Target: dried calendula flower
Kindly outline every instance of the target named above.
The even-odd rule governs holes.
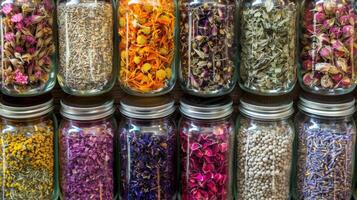
[[[115,76],[113,73],[113,11],[112,3],[108,1],[81,0],[76,3],[68,3],[64,1],[59,3],[58,8],[59,44],[59,48],[60,62],[58,79],[60,84],[65,91],[76,94],[85,95],[89,95],[101,93],[110,90],[115,80]]]
[[[2,65],[2,91],[11,95],[29,95],[43,93],[53,88],[55,80],[55,51],[53,29],[54,6],[52,0],[36,1],[24,0],[22,1],[16,0],[1,3],[1,14],[2,24],[1,35],[2,45],[1,50],[3,54]]]
[[[235,51],[234,46],[234,26],[235,2],[231,0],[216,2],[193,3],[190,1],[185,0],[180,3],[180,14],[181,18],[180,27],[181,54],[180,81],[183,88],[189,92],[197,95],[204,96],[222,95],[231,91],[234,87],[236,82],[235,77],[236,71],[234,65]]]
[[[52,120],[47,119],[45,120],[25,121],[3,120],[0,123],[0,130],[1,128],[0,139],[1,144],[0,153],[0,182],[1,188],[0,193],[3,199],[13,200],[26,199],[51,199],[53,194],[54,184],[54,126]]]
[[[121,0],[119,8],[119,33],[121,40],[119,48],[121,64],[120,66],[119,81],[122,87],[131,93],[139,94],[154,95],[167,92],[171,89],[174,82],[173,76],[171,76],[171,68],[174,67],[174,52],[176,47],[174,38],[175,20],[175,8],[174,1],[169,1],[161,0],[153,2],[146,0],[141,0],[134,3],[127,0]],[[168,74],[168,68],[170,71]]]
[[[271,0],[267,0],[254,6],[248,3],[244,4],[241,13],[240,43],[241,47],[240,58],[240,83],[243,88],[252,92],[262,94],[270,94],[274,95],[288,92],[292,89],[296,82],[296,70],[297,66],[296,59],[296,46],[297,8],[296,4],[292,2],[282,3],[274,2]]]

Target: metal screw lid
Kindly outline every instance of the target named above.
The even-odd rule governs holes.
[[[162,118],[170,115],[175,112],[176,108],[174,104],[174,100],[167,95],[157,97],[142,97],[126,96],[121,100],[119,109],[122,114],[126,116],[131,118],[142,119],[153,119]]]
[[[31,118],[40,117],[49,113],[53,111],[54,106],[53,103],[53,99],[51,95],[45,94],[47,95],[43,95],[36,97],[20,97],[22,98],[11,97],[3,95],[0,105],[0,115],[6,118],[17,119],[27,119]]]
[[[293,101],[289,99],[284,99],[276,98],[273,100],[263,100],[257,101],[260,99],[245,98],[241,98],[240,103],[239,109],[241,114],[251,117],[264,120],[269,120],[284,119],[288,118],[294,114]]]
[[[226,117],[232,114],[233,112],[233,102],[231,98],[227,96],[220,97],[214,98],[203,98],[188,96],[185,97],[180,100],[180,109],[181,113],[189,117],[195,118],[198,119],[218,119]]]
[[[310,94],[303,94],[300,96],[300,100],[298,104],[298,108],[302,111],[312,114],[320,116],[333,117],[340,117],[353,115],[356,110],[355,105],[355,101],[354,97],[350,95],[334,96],[335,97],[330,96],[327,98],[321,98],[321,97]]]
[[[79,97],[69,96],[61,101],[61,107],[60,111],[61,115],[69,119],[86,121],[91,120],[101,119],[111,115],[115,112],[114,101],[111,97],[107,96],[97,97]]]

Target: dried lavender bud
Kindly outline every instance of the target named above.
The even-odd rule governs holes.
[[[235,52],[233,43],[234,37],[234,23],[235,5],[234,1],[230,1],[217,3],[217,2],[193,4],[192,2],[185,1],[181,2],[180,8],[181,14],[180,32],[181,48],[181,64],[180,71],[181,85],[190,92],[201,95],[211,95],[224,94],[231,91],[235,85],[235,72],[234,62]]]
[[[241,15],[240,42],[241,48],[240,57],[241,61],[240,66],[240,82],[242,87],[250,91],[257,93],[273,94],[281,93],[285,93],[291,90],[295,84],[296,80],[296,31],[297,9],[295,3],[280,4],[271,2],[273,0],[266,0],[265,3],[255,5],[243,4]]]
[[[59,53],[60,57],[59,62],[59,74],[58,78],[59,82],[66,92],[79,94],[86,94],[102,92],[111,88],[114,79],[113,68],[113,8],[110,2],[103,1],[81,0],[75,4],[64,2],[59,3],[57,11],[58,13],[59,40]]]
[[[146,121],[144,120],[132,120],[122,122],[120,130],[120,143],[121,187],[121,199],[157,199],[170,200],[174,198],[176,193],[176,139],[176,131],[173,123],[165,119],[163,120]]]
[[[238,199],[244,200],[261,199],[286,200],[289,196],[289,191],[290,175],[292,163],[292,154],[294,135],[294,129],[290,121],[279,121],[275,122],[271,121],[263,121],[251,120],[245,117],[241,117],[239,122],[240,128],[237,137],[237,164],[238,170],[237,175]]]
[[[67,119],[63,119],[59,130],[60,149],[59,153],[60,157],[60,176],[61,190],[64,200],[95,199],[112,200],[114,197],[113,165],[114,157],[113,147],[114,149],[114,143],[115,122],[109,118],[110,119],[101,120],[93,122],[75,121],[71,121]]]
[[[297,199],[350,199],[352,192],[352,178],[354,139],[356,131],[353,120],[325,119],[321,119],[306,117],[298,121],[296,125],[298,129],[298,142],[297,153],[298,157],[297,164]]]

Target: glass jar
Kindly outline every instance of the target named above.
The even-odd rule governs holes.
[[[242,99],[239,109],[241,114],[237,120],[237,128],[238,126],[237,137],[237,172],[236,176],[237,182],[236,181],[238,199],[242,200],[259,199],[265,199],[288,200],[290,196],[290,179],[293,157],[293,143],[295,135],[295,131],[291,117],[294,112],[292,101],[281,101],[278,103],[270,103],[254,101],[247,99]]]
[[[265,0],[243,0],[240,12],[240,27],[239,31],[240,35],[239,41],[240,47],[240,51],[239,55],[240,59],[240,77],[239,81],[241,88],[249,92],[261,95],[278,95],[290,92],[294,87],[297,80],[296,76],[297,62],[297,16],[298,5],[295,0],[285,0],[281,1]]]
[[[181,49],[180,68],[179,73],[181,86],[187,92],[193,95],[200,96],[220,96],[231,92],[235,86],[237,78],[237,72],[235,68],[235,61],[234,28],[234,18],[236,5],[234,0],[217,1],[195,0],[182,0],[179,5],[180,11],[180,33]]]
[[[129,0],[118,0],[119,36],[120,36],[119,53],[120,53],[119,82],[123,90],[132,95],[143,96],[157,96],[170,92],[174,86],[176,78],[176,71],[177,43],[176,39],[177,37],[176,28],[177,24],[176,9],[176,0],[167,0],[163,1],[155,0],[150,1],[144,0],[131,1]]]
[[[0,178],[1,191],[0,189],[1,199],[11,200],[28,199],[58,199],[58,192],[57,141],[57,120],[52,112],[53,108],[53,101],[51,96],[36,97],[36,104],[33,103],[33,99],[25,98],[20,99],[3,96],[0,106]]]
[[[357,16],[355,9],[355,1],[337,0],[332,1],[326,0],[317,1],[305,0],[302,5],[301,22],[301,31],[300,46],[301,50],[300,54],[299,73],[298,77],[302,88],[307,91],[324,95],[337,95],[351,92],[355,88],[357,64],[355,59],[357,50],[356,30]]]
[[[59,0],[57,7],[57,15],[59,38],[59,69],[58,80],[60,85],[64,91],[70,94],[80,96],[92,96],[107,92],[114,86],[117,71],[113,63],[113,54],[114,40],[113,34],[114,30],[113,13],[113,2],[110,0],[80,0],[76,1],[70,0]]]
[[[175,111],[174,101],[166,96],[162,97],[155,97],[140,99],[129,96],[121,100],[120,111],[123,116],[119,126],[120,162],[120,198],[123,200],[142,199],[155,200],[172,200],[176,199],[176,193],[177,179],[176,175],[177,169],[177,148],[176,127],[172,113]]]
[[[234,123],[230,114],[233,112],[232,101],[229,97],[224,97],[212,99],[208,99],[192,98],[188,97],[181,100],[180,110],[183,115],[180,121],[179,129],[180,147],[181,187],[181,191],[180,195],[182,200],[200,200],[204,199],[227,200],[232,200],[232,179],[233,175],[232,170],[234,130]]]
[[[351,199],[352,195],[352,186],[354,151],[356,128],[355,123],[352,117],[355,110],[355,102],[354,98],[341,98],[337,101],[323,101],[304,96],[302,96],[298,106],[300,110],[295,119],[295,126],[298,134],[297,141],[297,155],[295,193],[295,199]]]
[[[70,97],[61,101],[61,108],[60,112],[63,117],[60,124],[59,131],[59,137],[60,177],[61,199],[66,200],[89,199],[97,199],[110,200],[114,199],[115,194],[114,183],[114,137],[116,129],[116,122],[113,116],[115,110],[112,99],[102,97],[102,100],[91,98],[86,98]]]
[[[56,55],[54,22],[54,10],[55,8],[53,0],[40,0],[36,1],[28,0],[3,0],[0,7],[1,11],[1,19],[2,23],[1,30],[1,56],[2,60],[1,64],[2,78],[1,90],[4,94],[12,96],[35,96],[49,91],[54,87],[56,80],[56,73],[57,69],[56,60]]]

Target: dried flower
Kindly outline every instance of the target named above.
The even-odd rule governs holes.
[[[28,82],[28,76],[24,75],[18,68],[15,72],[15,75],[14,79],[16,83],[22,85],[26,85]]]
[[[4,35],[5,40],[9,42],[14,40],[15,38],[15,34],[13,32],[9,32]]]
[[[12,12],[13,8],[13,4],[7,3],[5,4],[4,4],[1,10],[5,15],[10,14],[8,13]]]
[[[11,17],[11,21],[17,23],[22,21],[23,20],[23,16],[22,13],[17,13],[19,14],[16,14]]]

